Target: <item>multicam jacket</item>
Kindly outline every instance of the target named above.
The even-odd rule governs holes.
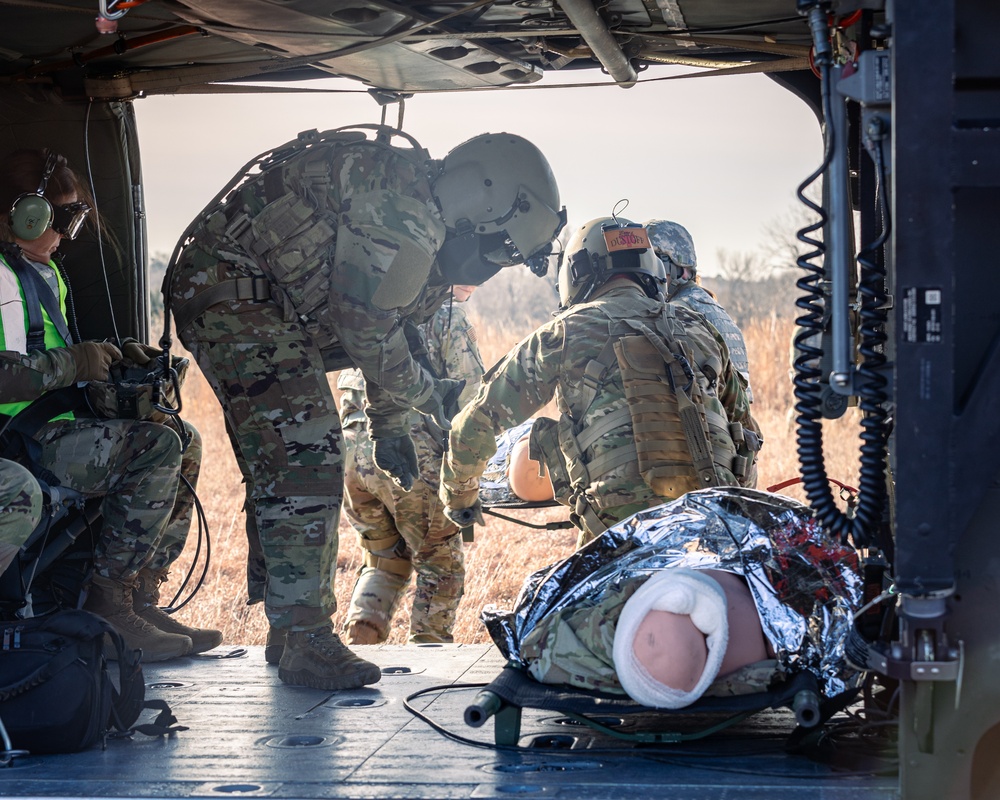
[[[532,416],[555,396],[561,416],[559,425],[572,426],[574,434],[586,442],[582,460],[591,465],[637,441],[626,406],[624,387],[616,363],[595,393],[588,367],[605,353],[609,342],[618,340],[614,321],[646,322],[654,327],[661,318],[672,320],[701,350],[713,352],[716,367],[711,400],[731,422],[739,422],[748,430],[757,431],[740,378],[732,368],[722,337],[698,314],[648,298],[635,283],[624,281],[608,286],[605,292],[590,302],[570,308],[523,340],[485,376],[482,390],[453,420],[449,451],[442,467],[442,500],[453,509],[471,506],[476,499],[478,482],[489,458],[496,452],[496,436]],[[634,455],[629,460],[613,459],[591,473],[588,485],[571,485],[546,456],[557,502],[569,505],[580,518],[578,524],[595,535],[630,514],[669,499],[656,495],[643,479]],[[614,416],[616,425],[606,431],[599,421]],[[532,457],[536,459],[535,444],[538,422],[532,432]],[[587,437],[586,430],[600,431],[600,435]]]
[[[456,303],[445,303],[421,329],[426,338],[427,359],[439,378],[466,379],[466,384],[458,401],[463,405],[472,399],[478,391],[484,368],[477,342],[476,332],[462,306]],[[411,436],[417,453],[421,479],[437,490],[441,459],[444,449],[444,436],[425,416],[413,410],[409,415]],[[365,404],[365,380],[359,369],[345,370],[339,377],[337,385],[343,392],[339,403],[343,427],[366,427]]]
[[[753,397],[750,381],[749,359],[745,342],[742,332],[722,305],[703,287],[692,280],[683,282],[676,290],[672,285],[668,301],[682,304],[694,311],[703,314],[706,318],[721,334],[727,345],[734,367],[746,380],[748,397],[753,403]]]
[[[445,288],[426,289],[434,258],[444,240],[445,227],[433,197],[426,153],[368,140],[359,130],[320,134],[319,141],[289,156],[279,148],[274,159],[234,192],[222,206],[207,212],[178,263],[172,300],[180,328],[191,314],[183,309],[213,282],[213,267],[218,262],[233,263],[249,277],[266,275],[270,294],[284,305],[287,320],[303,323],[330,364],[360,367],[367,380],[381,388],[378,397],[371,397],[373,434],[382,437],[404,435],[407,427],[400,409],[422,405],[434,391],[434,380],[411,356],[402,323],[409,316],[423,322],[444,296]]]

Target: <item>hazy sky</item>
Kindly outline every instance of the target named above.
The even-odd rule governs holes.
[[[654,82],[625,89],[609,86],[417,95],[406,102],[403,128],[439,159],[456,145],[481,132],[515,132],[533,141],[550,160],[572,227],[610,213],[617,200],[627,198],[630,203],[623,215],[636,221],[658,216],[683,223],[694,236],[701,270],[710,275],[716,271],[716,249],[753,250],[762,245],[765,225],[793,207],[795,187],[820,164],[822,142],[816,118],[802,101],[764,76],[718,76]],[[245,162],[311,128],[324,130],[357,123],[378,123],[382,110],[358,83],[330,79],[315,85],[355,90],[345,94],[150,97],[136,102],[146,195],[150,253],[169,252],[188,223]],[[593,70],[544,78],[543,83],[600,81],[605,78]],[[647,69],[642,78],[672,75],[686,70],[668,67]],[[386,120],[394,125],[398,111],[391,105]]]

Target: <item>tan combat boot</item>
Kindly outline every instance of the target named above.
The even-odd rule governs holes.
[[[163,632],[136,614],[132,604],[134,581],[125,582],[96,575],[92,579],[84,609],[103,617],[122,636],[127,647],[141,650],[143,663],[155,662],[167,660],[188,654],[192,647],[192,640],[187,636]],[[110,659],[117,659],[115,649],[105,646],[105,655]]]
[[[330,625],[306,631],[287,631],[284,650],[279,665],[279,678],[286,683],[331,691],[357,688],[378,682],[382,674],[379,667],[358,657],[343,644]]]
[[[190,637],[192,644],[191,654],[201,653],[219,646],[223,639],[221,631],[191,627],[183,624],[161,610],[158,606],[160,595],[160,585],[167,580],[167,572],[144,568],[137,574],[133,599],[133,607],[137,615],[161,631],[167,633]]]
[[[348,645],[373,645],[378,644],[388,637],[381,637],[376,627],[369,622],[364,620],[350,620],[345,627],[345,640]]]
[[[272,626],[269,626],[264,655],[266,663],[271,665],[275,665],[279,664],[285,648],[286,631]]]

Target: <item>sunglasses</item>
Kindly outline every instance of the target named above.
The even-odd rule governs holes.
[[[86,203],[82,201],[63,205],[53,205],[53,213],[51,225],[52,229],[62,236],[70,240],[75,239],[85,222],[92,208]]]

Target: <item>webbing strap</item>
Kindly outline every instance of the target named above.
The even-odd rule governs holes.
[[[588,464],[588,468],[594,473],[602,476],[614,469],[625,464],[637,462],[637,453],[635,443],[632,442],[601,454]]]
[[[584,451],[611,431],[621,426],[631,423],[632,415],[628,406],[623,406],[617,410],[596,420],[576,436],[580,449]]]
[[[364,549],[370,552],[376,552],[389,549],[395,546],[402,538],[398,533],[377,539],[372,539],[359,536],[359,545]]]
[[[580,419],[583,419],[602,387],[610,367],[617,363],[613,347],[618,338],[610,335],[597,359],[590,360],[585,368],[583,379],[583,390],[581,396],[581,410]]]
[[[707,424],[703,413],[704,409],[694,402],[693,397],[699,390],[690,361],[682,345],[679,345],[680,354],[669,353],[671,359],[667,362],[672,377],[678,404],[678,411],[684,433],[696,472],[705,486],[716,486],[720,483],[715,469]],[[656,346],[660,343],[646,328],[644,334]],[[663,354],[665,347],[659,351]]]
[[[44,320],[41,312],[42,307],[67,346],[73,342],[57,299],[50,287],[23,255],[19,253],[14,258],[8,257],[11,266],[19,280],[29,321],[26,352],[45,350],[44,333]]]
[[[365,566],[381,571],[389,573],[405,579],[411,575],[413,567],[411,562],[405,559],[397,558],[386,558],[375,555],[369,552],[365,554],[364,561]]]
[[[267,278],[261,276],[251,277],[247,276],[224,281],[202,290],[178,306],[176,298],[173,303],[172,311],[178,333],[183,330],[212,306],[222,302],[248,300],[263,302],[271,299],[271,288]]]

